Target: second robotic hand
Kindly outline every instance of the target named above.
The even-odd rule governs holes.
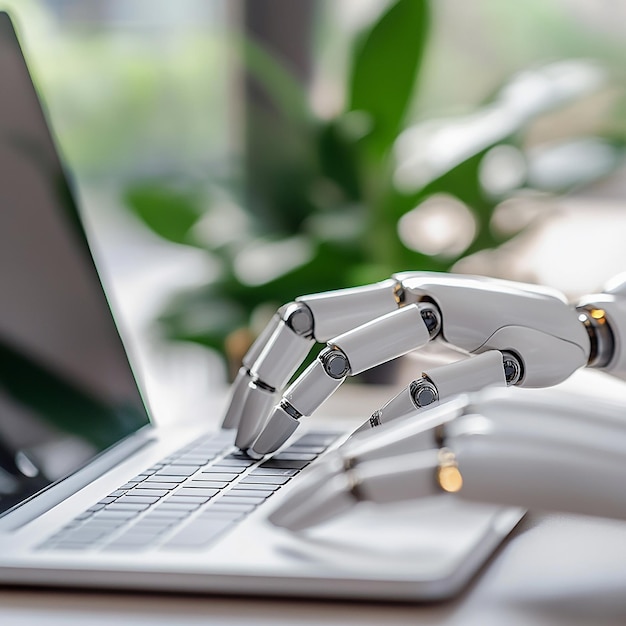
[[[503,387],[517,383],[522,375],[522,367],[520,361],[510,353],[491,350],[465,359],[424,371],[419,379],[412,381],[409,385],[377,411],[360,427],[355,431],[354,435],[367,431],[400,418],[411,416],[461,393],[479,391],[484,388],[495,386]]]
[[[378,450],[373,446],[383,438],[361,435],[361,444],[366,446],[352,463],[338,466],[334,457],[329,457],[333,467],[325,482],[312,483],[313,471],[302,482],[301,491],[291,492],[270,515],[271,523],[293,530],[301,530],[337,516],[363,501],[383,504],[452,494],[463,500],[500,506],[511,506],[540,511],[556,511],[626,520],[626,499],[623,488],[623,477],[626,472],[626,430],[621,403],[603,403],[600,415],[597,406],[575,400],[555,401],[556,396],[503,394],[501,390],[491,389],[461,397],[425,412],[424,416],[431,414],[429,427],[434,429],[434,439],[413,426],[412,442],[401,445],[414,420],[401,420],[380,429],[388,441]]]
[[[275,525],[300,528],[316,523],[340,513],[354,503],[354,499],[345,494],[343,489],[336,493],[337,498],[330,498],[331,502],[327,502],[325,495],[323,506],[310,506],[309,501],[318,493],[326,493],[327,486],[338,476],[353,470],[362,464],[381,459],[390,459],[406,454],[435,449],[441,444],[440,434],[442,426],[462,415],[468,402],[468,396],[460,395],[450,401],[423,412],[418,420],[412,418],[400,419],[378,429],[374,435],[371,431],[350,438],[340,446],[326,454],[323,462],[310,469],[301,479],[297,490],[292,492],[271,514],[270,519]],[[345,481],[338,481],[345,487]],[[322,504],[318,497],[318,505]]]
[[[248,451],[252,456],[261,456],[275,451],[294,433],[302,416],[309,416],[337,389],[346,378],[398,357],[430,342],[431,334],[418,304],[412,304],[396,310],[332,339],[314,362],[286,391],[279,404],[275,407],[261,432]]]

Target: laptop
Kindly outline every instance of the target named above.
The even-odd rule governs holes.
[[[314,418],[274,456],[253,461],[233,447],[234,431],[216,428],[221,416],[214,415],[196,429],[155,427],[151,422],[105,295],[69,184],[8,15],[0,14],[0,329],[0,584],[221,594],[393,600],[432,600],[453,596],[470,580],[522,516],[519,510],[464,504],[448,499],[384,507],[357,506],[352,513],[297,535],[274,527],[266,520],[268,513],[332,447],[340,444],[354,425],[337,416],[332,428],[316,429]]]

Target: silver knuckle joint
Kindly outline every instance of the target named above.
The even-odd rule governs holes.
[[[325,371],[330,378],[339,379],[343,378],[350,372],[350,364],[346,355],[337,347],[324,349],[319,357]]]
[[[281,316],[285,324],[296,334],[307,338],[313,336],[314,324],[314,320],[313,315],[310,309],[305,303],[300,302],[296,302],[286,305],[281,310]]]
[[[414,404],[417,408],[421,408],[427,406],[436,402],[439,398],[437,387],[429,380],[424,377],[410,383],[409,392]]]
[[[431,339],[435,338],[441,330],[442,324],[442,317],[439,308],[433,303],[426,301],[419,304],[420,313],[423,321],[430,335]]]
[[[520,382],[523,377],[523,365],[521,359],[515,354],[509,351],[502,351],[502,356],[504,373],[507,386],[515,385]]]
[[[280,403],[280,407],[290,416],[296,419],[301,419],[302,415],[291,403],[286,400],[282,400]]]
[[[591,305],[585,305],[576,308],[579,315],[579,320],[584,326],[589,338],[590,344],[590,351],[588,361],[588,367],[594,367],[601,368],[607,366],[610,362],[614,354],[615,348],[615,339],[603,309],[599,307]]]

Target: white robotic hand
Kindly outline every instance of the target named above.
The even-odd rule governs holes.
[[[460,396],[446,403],[423,412],[419,419],[403,419],[384,426],[374,434],[370,431],[350,438],[344,445],[327,455],[272,512],[269,519],[275,524],[293,530],[300,530],[337,516],[362,501],[382,503],[444,496],[451,493],[465,500],[547,511],[559,511],[626,519],[626,495],[623,488],[623,478],[626,473],[626,416],[623,406],[602,401],[590,405],[584,395],[568,397],[551,390],[533,391],[491,389]]]
[[[622,347],[626,331],[626,282],[619,282],[602,294],[588,297],[576,305],[570,305],[560,293],[540,287],[480,277],[422,272],[406,272],[374,285],[302,297],[282,307],[246,355],[234,385],[223,428],[237,428],[236,445],[254,455],[264,455],[279,448],[297,428],[300,417],[311,415],[348,377],[419,348],[434,339],[447,342],[471,358],[426,372],[372,417],[368,425],[372,427],[409,414],[463,392],[475,391],[490,386],[546,387],[561,382],[582,366],[602,367],[611,371],[626,371],[626,350]],[[327,343],[311,366],[286,389],[282,391],[315,342]]]

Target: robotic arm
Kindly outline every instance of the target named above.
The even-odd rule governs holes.
[[[281,308],[244,358],[234,386],[223,428],[237,428],[236,445],[254,456],[264,455],[280,447],[295,431],[301,417],[310,415],[349,377],[414,350],[435,339],[449,343],[471,358],[425,372],[373,416],[364,428],[371,428],[414,413],[458,394],[493,386],[545,387],[560,383],[582,366],[601,367],[609,371],[626,372],[626,349],[622,346],[626,335],[626,281],[613,284],[602,294],[588,297],[573,307],[558,292],[534,286],[486,278],[423,272],[405,272],[373,285],[302,297]],[[311,366],[282,393],[283,389],[316,341],[327,343]]]

